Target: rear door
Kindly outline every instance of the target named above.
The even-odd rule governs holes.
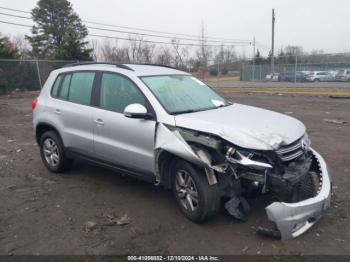
[[[95,76],[95,72],[89,71],[84,71],[80,72],[68,73],[60,76],[61,86],[55,90],[55,85],[53,91],[56,99],[52,99],[49,109],[52,114],[54,121],[59,127],[60,131],[65,147],[88,156],[93,156],[93,133],[91,101],[93,87]]]
[[[153,173],[154,169],[154,147],[155,129],[156,123],[155,119],[146,120],[144,119],[136,119],[125,117],[123,113],[126,106],[136,103],[143,104],[149,111],[153,111],[142,93],[136,85],[131,80],[124,76],[116,73],[99,73],[98,96],[98,107],[94,108],[93,114],[94,146],[94,150],[97,158],[131,170],[149,173]]]

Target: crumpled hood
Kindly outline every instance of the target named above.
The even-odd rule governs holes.
[[[275,112],[255,107],[235,103],[229,106],[200,112],[177,115],[175,117],[176,126],[204,132],[210,133],[218,136],[236,145],[244,148],[260,150],[273,150],[282,145],[289,144],[302,137],[306,130],[304,124],[298,120],[289,116]]]

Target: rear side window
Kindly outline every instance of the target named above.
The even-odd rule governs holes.
[[[52,88],[52,89],[51,93],[53,97],[57,97],[59,87],[62,79],[62,75],[59,75],[56,79]]]
[[[73,74],[70,85],[69,92],[68,100],[72,102],[81,104],[85,105],[89,105],[91,100],[91,93],[93,85],[95,74],[94,72],[79,72]]]
[[[124,112],[125,107],[131,104],[138,103],[147,107],[145,99],[143,95],[139,89],[128,79],[120,75],[108,73],[103,73],[101,82],[100,99],[100,107],[109,110],[120,113]]]
[[[62,99],[67,100],[68,97],[69,87],[71,79],[71,74],[68,74],[67,76],[66,74],[63,80],[62,87],[61,85],[60,91],[58,97],[58,98]]]

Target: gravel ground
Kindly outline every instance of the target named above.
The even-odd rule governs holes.
[[[236,221],[223,210],[213,219],[203,225],[193,224],[182,216],[176,206],[170,192],[101,168],[77,162],[71,171],[63,175],[55,175],[48,172],[41,162],[38,148],[35,142],[31,122],[30,97],[0,98],[0,254],[177,254],[331,254],[350,254],[350,229],[349,225],[350,201],[350,100],[344,99],[340,100],[315,97],[276,96],[237,94],[225,95],[235,102],[258,106],[295,116],[307,125],[312,142],[312,146],[323,154],[329,165],[334,179],[332,208],[313,228],[299,238],[288,241],[281,241],[262,237],[255,234],[254,228],[267,223],[264,207],[270,202],[269,195],[251,202],[253,209],[248,222],[244,223]],[[346,121],[342,124],[329,123],[323,119],[336,119]],[[125,225],[117,225],[123,221]]]

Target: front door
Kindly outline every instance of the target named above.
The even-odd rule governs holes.
[[[154,146],[155,128],[156,124],[155,120],[136,119],[125,117],[123,113],[126,106],[130,104],[138,103],[144,105],[147,109],[149,107],[144,96],[135,84],[130,80],[124,76],[114,73],[101,73],[100,78],[98,107],[94,108],[93,115],[94,129],[94,149],[96,157],[98,158],[129,169],[150,173],[154,173]]]

